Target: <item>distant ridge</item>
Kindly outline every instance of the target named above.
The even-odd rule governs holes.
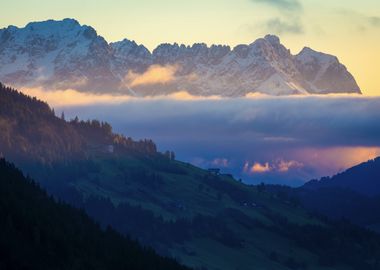
[[[320,180],[314,180],[307,183],[302,188],[316,190],[326,188],[342,188],[350,190],[366,196],[380,196],[380,157],[362,163],[334,176],[330,177],[325,177]]]

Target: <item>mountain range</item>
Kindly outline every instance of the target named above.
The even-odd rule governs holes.
[[[82,25],[74,19],[65,19],[61,21],[50,20],[30,23],[23,28],[11,26],[0,30],[0,81],[19,87],[42,87],[50,90],[59,89],[73,89],[86,92],[124,94],[136,96],[144,96],[167,95],[174,92],[186,91],[193,95],[210,96],[240,97],[252,93],[263,93],[271,95],[346,93],[362,93],[354,78],[340,62],[337,57],[316,51],[306,47],[299,53],[294,55],[282,44],[277,36],[268,35],[247,45],[243,44],[235,47],[220,45],[208,45],[200,43],[189,46],[176,44],[161,44],[151,52],[146,47],[128,39],[119,42],[109,43],[90,26]]]

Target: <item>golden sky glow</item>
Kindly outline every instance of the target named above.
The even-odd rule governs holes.
[[[150,49],[163,42],[175,42],[189,44],[196,42],[227,44],[233,46],[242,43],[249,43],[268,33],[278,34],[286,46],[295,54],[305,45],[315,49],[337,55],[353,74],[366,95],[380,95],[380,74],[379,70],[380,56],[380,0],[345,0],[280,0],[195,0],[191,1],[169,0],[133,0],[129,1],[115,0],[80,1],[72,0],[14,0],[2,3],[2,14],[0,18],[0,27],[11,25],[22,26],[31,21],[38,21],[49,19],[76,18],[80,23],[92,26],[109,41],[116,41],[127,37],[145,45]]]
[[[357,146],[353,147],[344,147],[318,148],[310,148],[300,149],[296,151],[296,156],[301,160],[310,164],[313,164],[317,167],[324,168],[330,175],[338,172],[336,170],[342,171],[346,169],[368,160],[373,159],[380,156],[380,147],[370,147],[366,146],[364,147]]]

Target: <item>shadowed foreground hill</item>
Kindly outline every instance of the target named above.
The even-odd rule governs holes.
[[[160,257],[150,250],[141,248],[137,243],[123,237],[111,229],[104,231],[82,212],[62,203],[57,203],[29,179],[25,178],[21,172],[3,159],[0,159],[0,269],[79,269],[113,269],[170,270],[184,270],[188,268],[179,265],[173,260]]]

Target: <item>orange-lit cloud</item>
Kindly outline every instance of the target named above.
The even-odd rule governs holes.
[[[293,160],[288,161],[282,160],[280,160],[277,165],[277,170],[280,172],[287,172],[291,169],[298,168],[302,168],[304,166],[303,163]]]
[[[285,173],[292,169],[298,169],[304,167],[304,164],[300,162],[293,160],[289,160],[289,161],[281,159],[279,159],[273,162],[271,162],[259,163],[261,162],[254,162],[252,166],[250,166],[249,162],[245,162],[243,169],[244,172],[250,174],[254,174],[259,173],[259,174],[271,172]]]
[[[222,99],[218,96],[208,96],[210,97],[195,96],[190,94],[186,91],[180,91],[167,95],[140,97],[135,97],[128,95],[106,94],[99,94],[83,92],[73,89],[67,89],[48,91],[41,87],[34,88],[20,88],[20,91],[28,95],[39,99],[46,102],[51,106],[55,107],[70,106],[84,106],[96,104],[118,104],[130,101],[137,101],[160,100],[164,99],[169,100],[186,101],[213,100]]]
[[[175,81],[176,77],[175,75],[178,69],[178,65],[168,65],[164,66],[158,65],[152,65],[143,73],[136,73],[132,71],[129,71],[125,78],[125,81],[128,87],[133,87],[145,85],[167,84]]]
[[[163,95],[154,97],[150,97],[148,98],[155,99],[159,99],[166,98],[176,100],[188,101],[197,100],[215,100],[222,99],[222,97],[218,96],[208,96],[206,97],[202,96],[198,96],[189,94],[189,92],[185,91],[179,91],[168,95],[164,96]]]
[[[265,173],[271,171],[272,169],[267,161],[265,164],[260,164],[262,163],[255,162],[251,168],[250,171],[252,173]]]
[[[257,162],[252,163],[246,162],[243,167],[243,171],[248,174],[279,173],[287,173],[291,171],[300,170],[304,168],[314,168],[323,171],[323,175],[332,175],[366,161],[380,156],[380,147],[338,147],[316,148],[312,148],[301,148],[288,152],[289,160],[281,159],[277,159],[272,162],[267,162],[263,163]]]
[[[133,99],[129,96],[119,96],[107,94],[96,94],[80,92],[76,90],[72,89],[60,90],[51,91],[47,91],[41,88],[21,88],[20,91],[30,96],[36,97],[41,100],[47,102],[51,106],[82,106],[101,103],[114,104],[120,103]]]
[[[72,106],[83,106],[95,104],[118,104],[129,101],[158,100],[163,100],[161,99],[184,101],[221,100],[235,102],[239,102],[245,98],[230,99],[215,95],[213,96],[205,96],[193,95],[184,89],[172,93],[167,95],[162,95],[139,97],[132,96],[128,94],[114,93],[95,93],[85,92],[75,89],[66,89],[64,85],[54,85],[52,89],[46,89],[46,87],[20,87],[19,90],[28,95],[36,97],[46,102],[53,107]],[[245,97],[252,100],[259,100],[263,99],[273,101],[281,100],[288,101],[286,100],[302,99],[309,100],[313,99],[328,100],[339,100],[339,98],[344,98],[350,100],[376,100],[378,97],[359,96],[354,94],[350,95],[345,94],[339,95],[300,95],[279,97],[275,97],[262,94],[249,94]],[[151,72],[148,71],[141,76],[146,78],[135,78],[137,83],[148,82],[152,83],[161,81],[162,83],[165,81],[169,83],[170,80],[175,80],[174,73],[168,73],[164,77],[148,80],[148,75],[143,75]],[[235,120],[252,120],[256,118],[255,112],[259,112],[258,109],[243,110]],[[268,136],[263,140],[272,141],[290,141],[295,139],[293,138]],[[192,75],[183,77],[186,80],[191,79]],[[78,79],[78,85],[85,82]]]

